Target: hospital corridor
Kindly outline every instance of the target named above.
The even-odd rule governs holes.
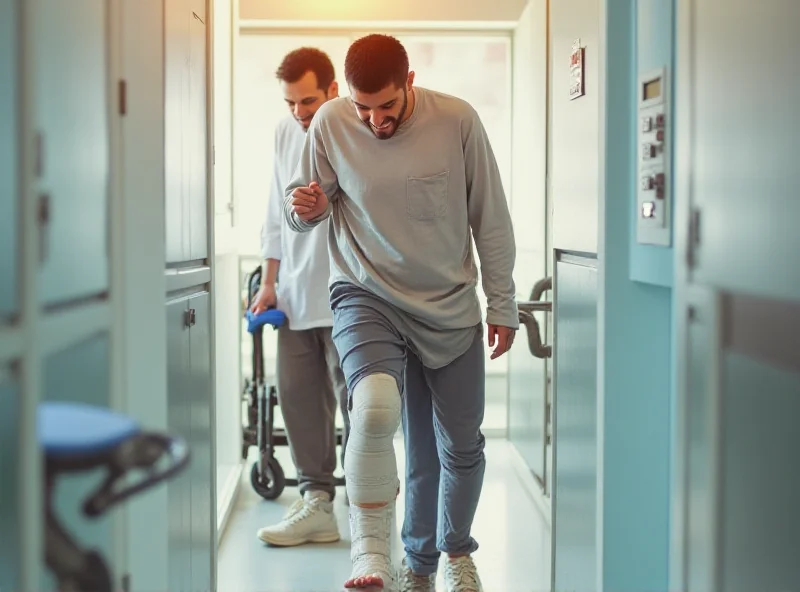
[[[796,181],[800,146],[800,2],[792,0],[412,0],[391,4],[353,0],[0,0],[0,592],[800,592],[800,204]]]

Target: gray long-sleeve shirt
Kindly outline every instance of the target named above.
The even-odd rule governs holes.
[[[378,140],[358,117],[349,97],[331,100],[317,112],[310,126],[297,170],[286,190],[285,213],[290,228],[300,232],[309,230],[330,216],[331,287],[340,281],[365,289],[405,314],[410,342],[427,367],[441,367],[467,351],[482,316],[476,290],[478,273],[473,254],[473,238],[481,265],[483,287],[487,300],[486,322],[518,329],[518,318],[512,274],[515,260],[515,245],[512,223],[494,154],[483,126],[475,110],[464,100],[422,88],[416,88],[414,112],[389,140]],[[292,211],[292,190],[317,181],[331,202],[326,215],[305,223]]]

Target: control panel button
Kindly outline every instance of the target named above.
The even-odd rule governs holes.
[[[657,186],[655,192],[656,198],[660,200],[664,199],[664,190],[663,186]]]
[[[649,160],[654,158],[656,154],[656,146],[653,144],[647,143],[642,145],[642,151],[644,160]]]
[[[659,128],[663,128],[665,123],[665,118],[664,114],[658,114],[656,117],[656,127]]]
[[[663,187],[664,186],[665,178],[664,173],[656,173],[654,181],[655,181],[655,185],[659,187]]]
[[[645,132],[650,132],[653,128],[653,119],[650,117],[643,117],[642,120],[642,130]]]
[[[656,138],[658,142],[663,142],[664,140],[664,131],[662,130],[658,130],[656,134]]]
[[[642,205],[642,217],[644,218],[651,219],[655,217],[656,208],[656,204],[653,202],[644,202]]]
[[[654,183],[654,178],[648,175],[649,176],[642,177],[640,186],[642,190],[646,190],[645,191],[653,189]]]

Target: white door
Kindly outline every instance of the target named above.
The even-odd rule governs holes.
[[[679,3],[678,131],[678,205],[684,208],[678,231],[678,246],[687,256],[679,278],[679,323],[684,346],[679,348],[683,393],[677,441],[687,443],[679,459],[682,527],[676,535],[676,555],[683,558],[674,587],[695,592],[750,592],[754,590],[798,590],[800,545],[800,468],[798,464],[800,401],[800,237],[796,226],[800,211],[797,188],[797,156],[800,151],[800,83],[799,3],[790,0],[754,3],[747,0],[683,0]]]

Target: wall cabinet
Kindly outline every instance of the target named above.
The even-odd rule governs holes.
[[[206,50],[207,18],[204,0],[171,0],[165,4],[166,26],[166,200],[166,263],[174,263],[202,260],[208,257],[207,221],[208,211],[207,186],[207,63]]]
[[[15,0],[0,0],[0,320],[15,313],[18,302],[18,228],[19,224],[18,209],[18,167],[17,146],[18,142],[17,107],[17,45],[16,27],[17,21]]]
[[[211,590],[213,550],[216,540],[216,525],[212,494],[214,469],[212,418],[213,395],[211,361],[211,313],[209,292],[203,292],[167,302],[168,344],[168,411],[169,431],[186,439],[190,447],[192,456],[189,470],[169,484],[170,526],[170,589],[179,592]]]
[[[105,293],[109,283],[108,214],[110,174],[108,43],[108,9],[105,0],[36,0],[30,4],[36,20],[35,122],[39,135],[38,189],[41,225],[39,299],[45,306]]]

